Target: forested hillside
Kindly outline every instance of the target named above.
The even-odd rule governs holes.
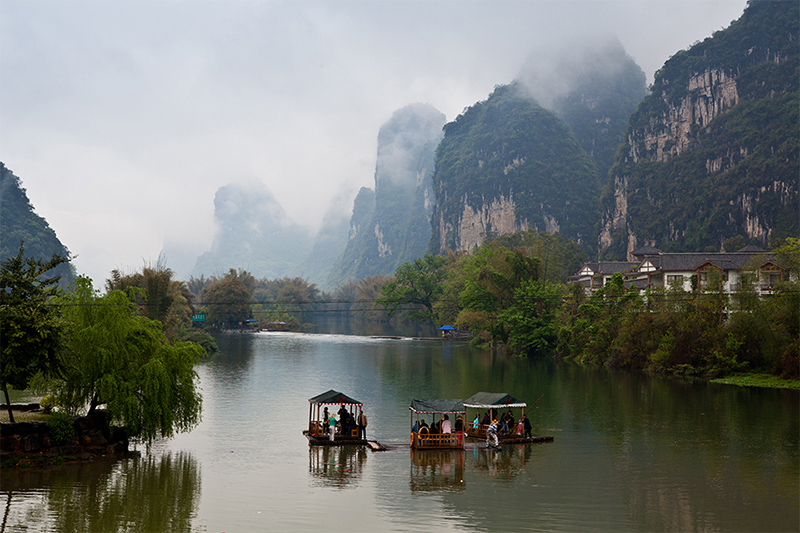
[[[69,258],[70,253],[66,246],[60,241],[55,232],[44,218],[36,214],[18,177],[0,161],[0,260],[5,260],[18,254],[20,243],[24,241],[25,256],[47,261],[55,254]],[[75,277],[74,267],[68,263],[63,263],[54,269],[54,274],[62,276],[61,285],[71,284]]]
[[[545,108],[555,111],[568,125],[583,149],[595,160],[601,177],[605,177],[614,160],[616,150],[623,141],[629,118],[647,93],[644,72],[626,52],[621,43],[615,38],[605,38],[561,48],[551,53],[537,51],[528,58],[518,78],[537,102]]]
[[[554,113],[538,105],[518,82],[497,87],[487,100],[474,105],[444,127],[445,135],[436,152],[436,168],[433,178],[435,201],[432,223],[431,252],[440,253],[446,249],[471,250],[493,236],[529,229],[552,233],[559,232],[583,244],[593,245],[598,212],[597,205],[600,183],[597,166],[581,147],[567,125]]]
[[[626,143],[618,154],[602,199],[602,224],[599,242],[604,257],[622,259],[635,247],[648,244],[665,251],[719,250],[725,240],[739,236],[766,246],[780,238],[799,235],[798,208],[798,148],[800,49],[798,43],[799,12],[796,2],[751,1],[741,18],[704,41],[674,55],[655,76],[651,92],[631,117]]]

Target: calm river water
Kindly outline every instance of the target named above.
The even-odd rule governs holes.
[[[462,344],[346,336],[265,333],[220,337],[221,353],[198,366],[204,398],[203,422],[193,431],[142,450],[141,457],[114,462],[62,466],[48,471],[2,471],[3,531],[111,532],[116,531],[178,532],[341,531],[693,531],[797,531],[800,527],[799,394],[795,391],[766,390],[666,380],[620,372],[506,358]],[[420,454],[408,450],[409,403],[412,398],[466,398],[478,391],[507,392],[530,403],[544,395],[530,412],[535,434],[554,436],[552,443],[507,446],[498,452],[475,448],[463,452]],[[310,449],[301,433],[308,418],[308,398],[333,388],[363,401],[369,418],[368,437],[399,446],[375,454],[362,448]]]

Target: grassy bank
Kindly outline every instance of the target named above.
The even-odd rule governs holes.
[[[787,380],[781,379],[776,376],[767,374],[748,374],[742,373],[740,374],[735,374],[722,378],[714,379],[709,382],[713,383],[717,383],[741,386],[771,388],[776,388],[800,390],[800,380]]]
[[[14,410],[14,418],[15,422],[42,422],[47,420],[47,415],[41,412],[21,411]],[[0,411],[0,423],[8,423],[9,421],[8,411],[4,409]]]

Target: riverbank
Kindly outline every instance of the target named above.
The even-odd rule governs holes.
[[[99,411],[90,416],[74,418],[68,439],[63,437],[64,428],[52,429],[46,420],[40,418],[49,418],[38,410],[27,409],[14,409],[16,423],[0,422],[0,465],[3,469],[15,467],[49,466],[76,461],[89,461],[99,458],[122,457],[128,454],[128,436],[124,428],[109,428],[105,411]]]
[[[776,376],[767,374],[748,374],[742,373],[740,374],[735,374],[720,378],[710,380],[710,383],[715,383],[748,387],[771,388],[800,390],[800,380],[789,380],[781,379]]]

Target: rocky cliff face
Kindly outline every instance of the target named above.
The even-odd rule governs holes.
[[[430,247],[434,254],[448,249],[459,251],[475,249],[491,237],[529,229],[552,233],[559,232],[579,242],[591,242],[597,214],[596,201],[600,187],[597,167],[581,147],[565,123],[554,113],[539,106],[518,83],[498,87],[488,99],[469,108],[453,122],[445,125],[445,135],[437,151],[433,184],[436,201],[432,217],[433,232]]]
[[[433,206],[431,181],[434,165],[434,151],[441,138],[446,116],[433,107],[423,104],[412,104],[397,111],[379,130],[374,190],[362,189],[355,201],[349,240],[346,247],[333,266],[326,287],[332,287],[367,276],[392,274],[399,264],[417,259],[426,252],[431,233],[430,214]]]
[[[767,244],[774,239],[798,234],[798,64],[798,9],[793,2],[753,1],[739,20],[688,50],[676,53],[656,75],[652,91],[631,117],[625,144],[613,165],[603,197],[599,245],[605,257],[621,259],[634,248],[647,244],[666,250],[686,250],[719,249],[725,239],[739,235]]]

